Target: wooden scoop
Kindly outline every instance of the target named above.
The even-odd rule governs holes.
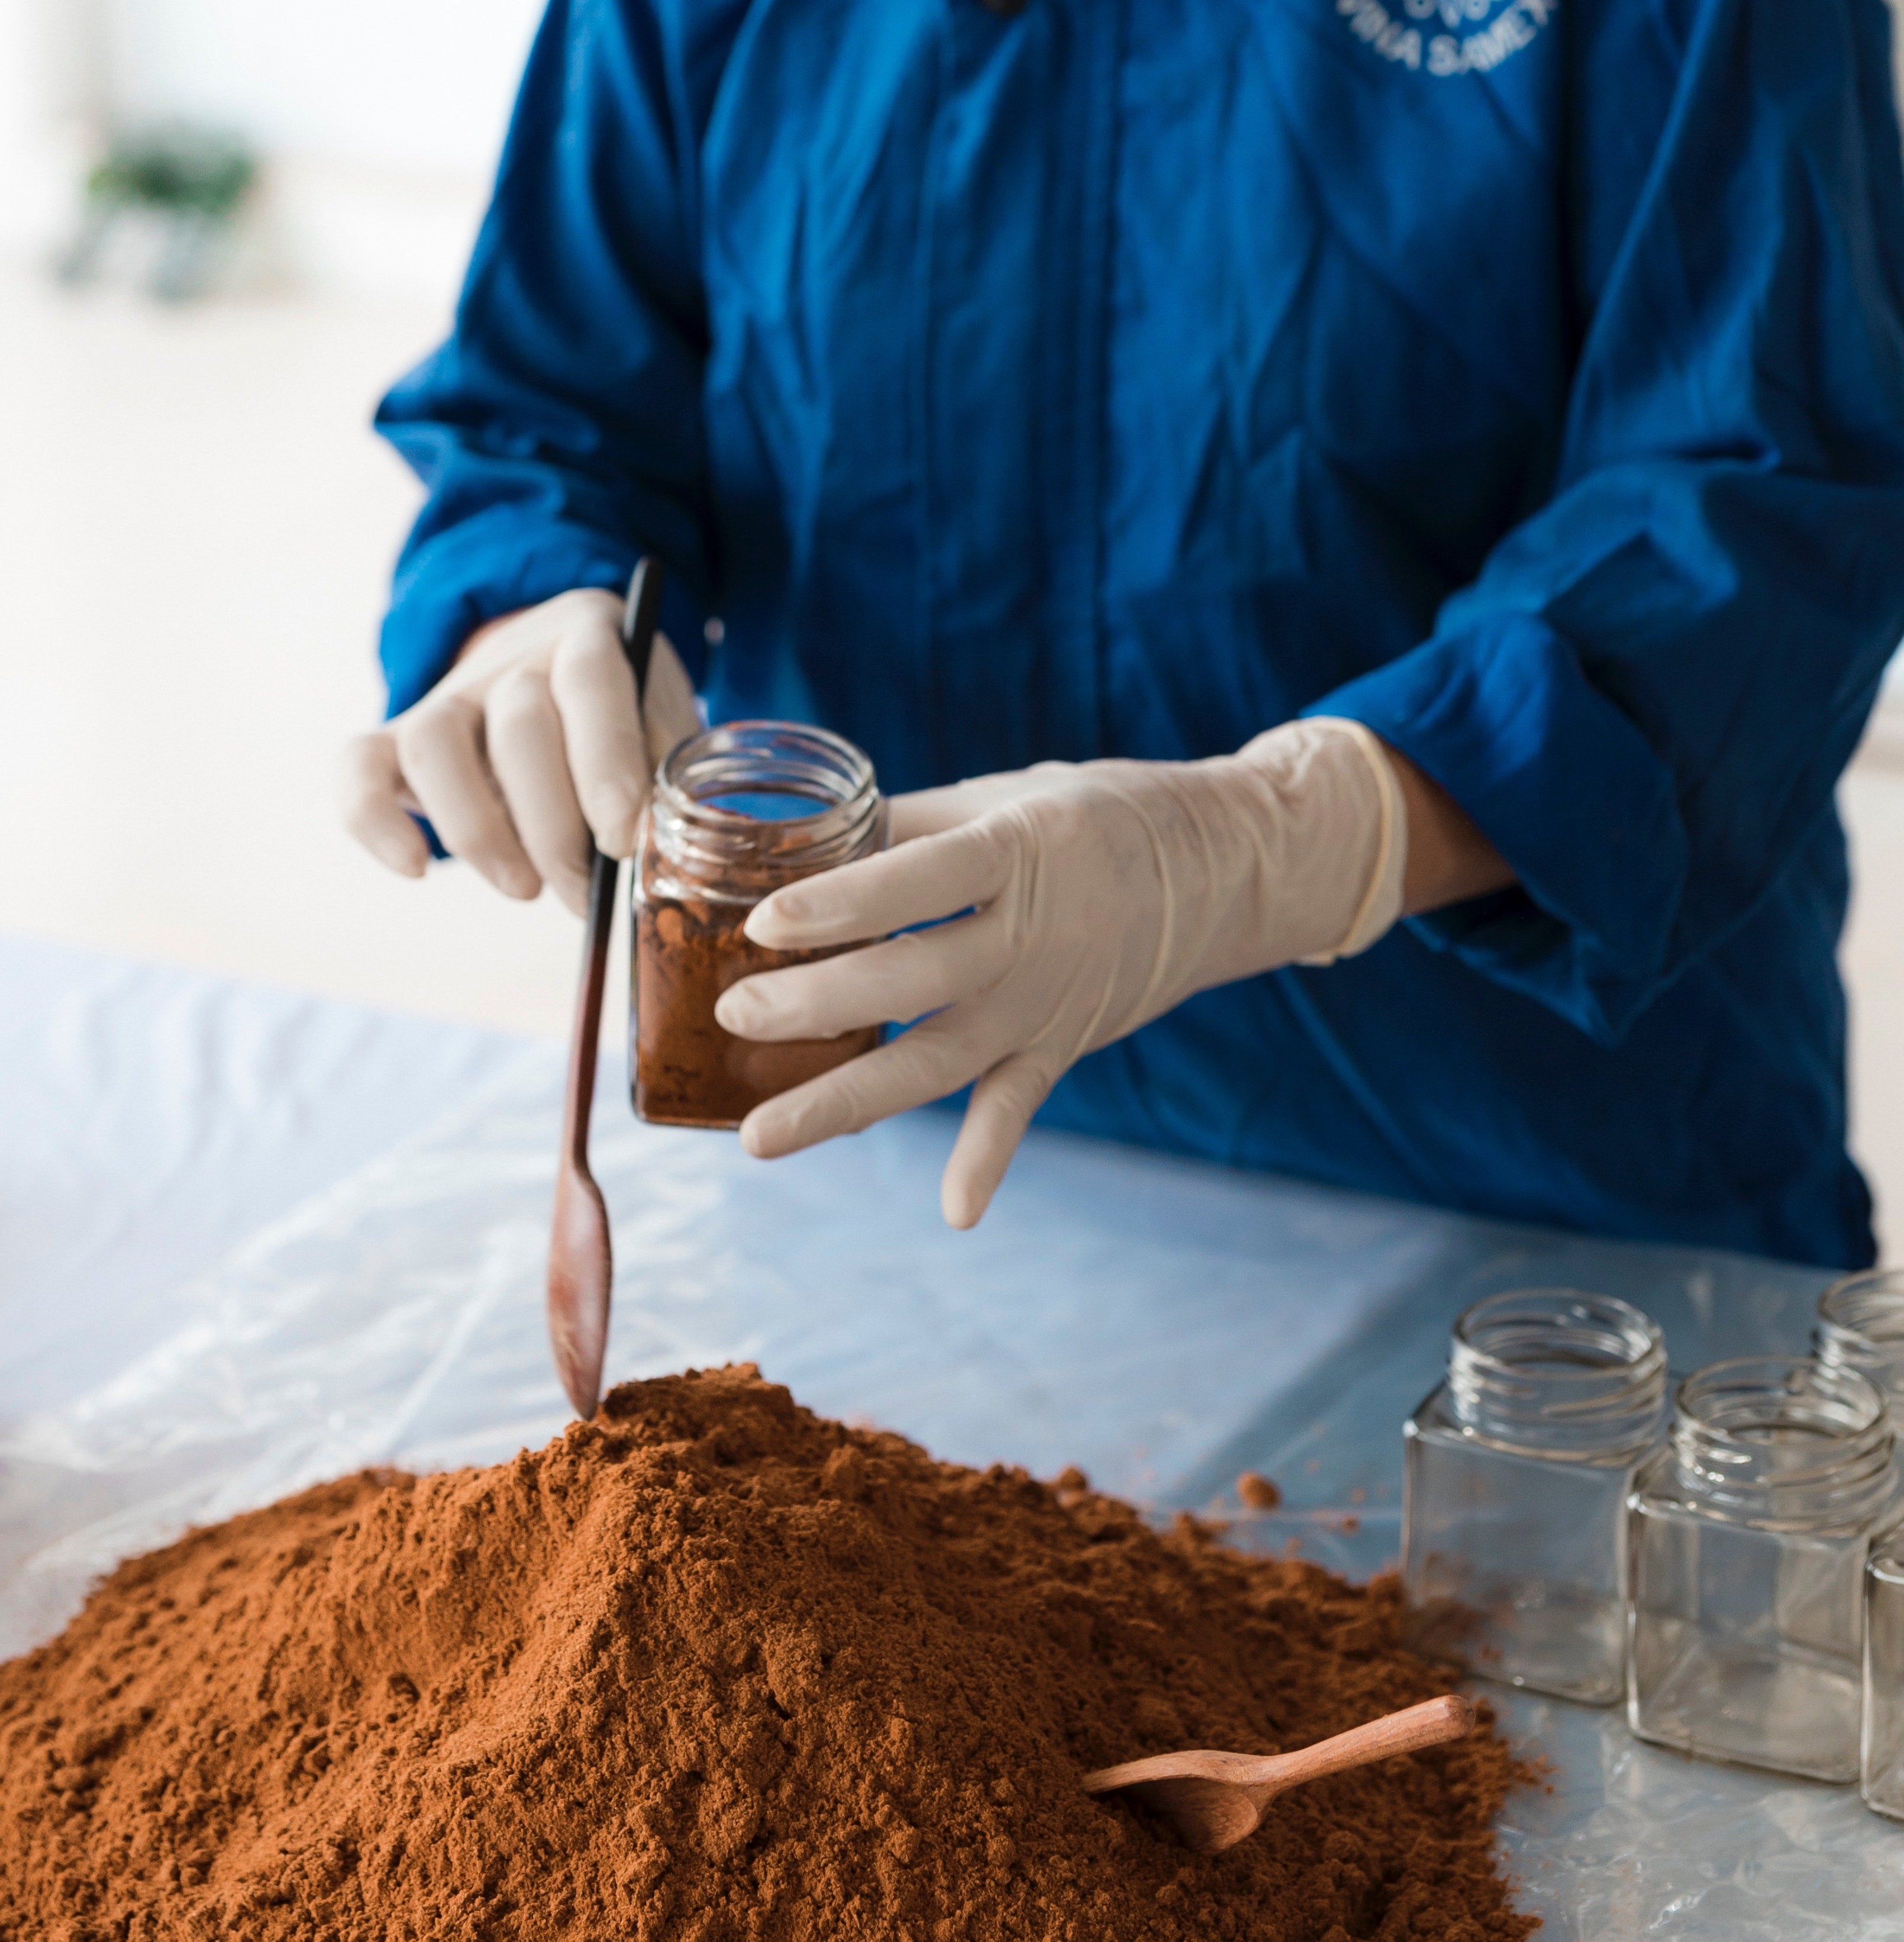
[[[1127,1790],[1171,1819],[1186,1846],[1201,1854],[1219,1853],[1254,1832],[1275,1796],[1292,1786],[1388,1757],[1447,1742],[1467,1735],[1474,1723],[1473,1708],[1464,1698],[1448,1695],[1419,1704],[1290,1754],[1262,1757],[1222,1751],[1195,1751],[1151,1757],[1089,1773],[1082,1784],[1094,1796]]]
[[[547,1315],[553,1359],[566,1393],[580,1417],[592,1418],[598,1401],[611,1307],[613,1276],[611,1242],[605,1202],[589,1168],[588,1148],[607,961],[620,870],[617,860],[592,850],[583,964],[572,1028],[547,1276]],[[644,558],[637,565],[628,590],[621,637],[639,698],[644,691],[659,611],[663,575],[658,563]]]

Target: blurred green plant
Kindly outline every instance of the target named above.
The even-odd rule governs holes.
[[[87,178],[87,199],[118,207],[142,205],[160,210],[188,212],[216,220],[234,216],[256,180],[258,165],[249,153],[235,145],[192,130],[176,130],[121,141]]]
[[[80,229],[57,264],[61,280],[74,285],[90,282],[99,274],[112,233],[122,219],[138,212],[163,224],[163,244],[150,276],[151,293],[164,301],[182,301],[206,293],[216,277],[225,242],[258,176],[258,162],[241,144],[210,131],[183,124],[120,136],[87,178]]]

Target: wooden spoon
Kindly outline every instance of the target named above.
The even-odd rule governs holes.
[[[1086,1774],[1082,1784],[1094,1796],[1126,1790],[1171,1819],[1186,1846],[1201,1854],[1219,1853],[1255,1832],[1274,1797],[1292,1786],[1384,1758],[1447,1742],[1467,1735],[1474,1724],[1474,1708],[1462,1696],[1446,1695],[1416,1705],[1288,1754],[1261,1757],[1223,1751],[1195,1751],[1151,1757]]]
[[[553,1359],[566,1393],[580,1417],[592,1418],[598,1404],[611,1309],[613,1276],[611,1241],[605,1202],[589,1166],[588,1147],[608,956],[620,870],[619,862],[592,848],[583,963],[571,1035],[547,1276],[547,1316]],[[658,563],[644,557],[630,579],[621,637],[639,699],[644,692],[659,611],[663,574]]]

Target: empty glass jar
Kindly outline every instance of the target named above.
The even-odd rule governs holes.
[[[1884,1395],[1892,1412],[1893,1431],[1904,1428],[1904,1272],[1878,1270],[1848,1276],[1832,1285],[1820,1298],[1813,1339],[1814,1354],[1821,1363],[1856,1368],[1869,1377]]]
[[[1857,1370],[1789,1358],[1750,1358],[1713,1364],[1680,1385],[1670,1441],[1636,1478],[1628,1515],[1632,1599],[1627,1718],[1638,1737],[1697,1754],[1834,1782],[1854,1780],[1860,1772],[1866,1567],[1876,1542],[1896,1523],[1900,1503],[1887,1411],[1875,1388]]]
[[[1662,1431],[1667,1375],[1659,1328],[1637,1309],[1612,1297],[1569,1290],[1538,1288],[1492,1296],[1467,1309],[1453,1330],[1447,1377],[1407,1423],[1403,1568],[1413,1635],[1419,1648],[1495,1680],[1593,1704],[1615,1704],[1624,1690],[1625,1504],[1634,1472]]]
[[[1875,1812],[1904,1820],[1904,1544],[1896,1541],[1872,1558],[1866,1569],[1866,1640],[1861,1786],[1864,1800]],[[1855,1274],[1835,1282],[1821,1296],[1813,1340],[1814,1356],[1822,1363],[1857,1368],[1886,1396],[1895,1436],[1904,1426],[1904,1273],[1892,1270]],[[1904,1438],[1900,1437],[1893,1461],[1904,1467]]]
[[[1894,1536],[1870,1559],[1866,1569],[1866,1626],[1862,1768],[1862,1797],[1875,1812],[1904,1821],[1904,1539]]]

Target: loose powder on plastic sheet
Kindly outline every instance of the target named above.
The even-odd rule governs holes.
[[[1254,1472],[1246,1470],[1239,1475],[1235,1487],[1238,1499],[1245,1509],[1263,1512],[1275,1510],[1281,1504],[1283,1498],[1280,1487],[1273,1481]]]
[[[901,1438],[821,1421],[745,1368],[622,1386],[597,1420],[501,1466],[421,1478],[369,1472],[309,1490],[121,1566],[53,1643],[0,1667],[0,1936],[11,1942],[229,1937],[608,1942],[1348,1942],[1351,1937],[1519,1942],[1536,1924],[1515,1913],[1495,1859],[1491,1819],[1521,1770],[1489,1726],[1459,1744],[1330,1778],[1283,1797],[1260,1833],[1221,1857],[1195,1858],[1139,1809],[1087,1799],[1079,1774],[1118,1759],[1183,1746],[1291,1748],[1443,1690],[1444,1675],[1402,1648],[1395,1584],[1353,1588],[1305,1562],[1244,1557],[1188,1519],[1165,1534],[1070,1472],[1058,1484],[941,1465]]]

